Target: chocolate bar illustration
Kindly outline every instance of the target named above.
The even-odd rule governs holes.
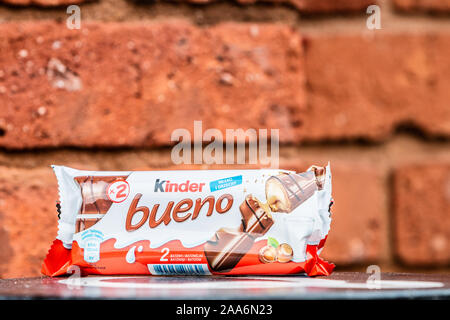
[[[274,223],[271,215],[269,211],[264,209],[259,201],[251,195],[247,195],[245,200],[239,207],[242,217],[242,225],[237,229],[221,228],[215,233],[214,237],[205,244],[204,249],[205,255],[209,265],[212,270],[220,272],[228,271],[235,267],[242,258],[252,247],[255,239],[265,234]]]
[[[76,232],[80,232],[89,228],[96,224],[107,213],[113,202],[107,197],[107,189],[109,184],[119,179],[125,180],[128,176],[81,176],[74,178],[80,186],[83,202],[79,214],[76,221]]]
[[[297,174],[291,173],[283,173],[279,175],[270,177],[266,182],[265,191],[268,204],[271,210],[275,212],[281,212],[290,213],[314,194],[314,193],[318,188],[315,173],[312,171]]]
[[[318,190],[322,190],[324,185],[325,181],[326,168],[313,165],[306,171],[312,171],[315,173],[316,181],[318,188]]]
[[[265,234],[273,224],[272,217],[269,210],[264,208],[263,204],[250,194],[246,196],[245,201],[241,204],[239,208],[242,216],[242,224],[240,227],[239,231],[244,232],[250,234],[256,238],[261,236]]]

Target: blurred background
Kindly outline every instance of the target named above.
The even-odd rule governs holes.
[[[0,278],[39,276],[42,262],[57,232],[56,200],[58,187],[49,164],[61,164],[81,169],[102,170],[188,169],[223,168],[219,165],[175,165],[171,159],[171,133],[178,128],[193,129],[194,120],[202,120],[203,129],[280,129],[280,168],[304,170],[312,164],[323,165],[332,161],[334,207],[332,227],[322,256],[337,265],[338,271],[353,270],[365,272],[368,265],[377,264],[383,271],[450,272],[450,0],[401,0],[379,1],[353,0],[211,0],[149,1],[115,0],[0,0]],[[66,13],[70,4],[76,4],[81,11],[81,27],[73,29],[73,11]],[[376,17],[366,11],[369,5],[378,5],[380,15]]]

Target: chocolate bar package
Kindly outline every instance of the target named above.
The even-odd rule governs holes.
[[[243,170],[143,171],[116,172],[98,171],[83,171],[61,166],[53,166],[58,182],[59,193],[58,208],[58,233],[43,264],[42,273],[51,276],[65,275],[76,265],[83,275],[96,274],[201,275],[281,275],[285,274],[330,275],[335,265],[321,259],[319,255],[324,246],[331,223],[331,173],[329,163],[326,167],[312,166],[303,173],[277,169]]]

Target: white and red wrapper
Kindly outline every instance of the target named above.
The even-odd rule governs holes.
[[[53,166],[58,182],[59,192],[59,221],[58,234],[43,264],[42,273],[51,276],[65,275],[72,266],[78,266],[83,274],[148,274],[157,275],[180,274],[208,275],[215,274],[238,275],[262,274],[273,275],[305,273],[310,276],[330,274],[335,266],[321,259],[319,255],[325,243],[331,222],[330,209],[332,203],[331,173],[329,164],[325,167],[311,166],[306,172],[300,173],[277,169],[243,170],[144,171],[111,172],[101,171],[83,171],[61,166]]]

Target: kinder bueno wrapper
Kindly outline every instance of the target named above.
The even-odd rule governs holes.
[[[115,181],[125,180],[127,176],[83,176],[74,178],[78,184],[79,184],[83,201],[80,209],[80,213],[77,217],[76,224],[76,228],[75,232],[77,233],[91,227],[103,218],[106,213],[107,213],[113,202],[108,196],[107,191],[108,186]]]
[[[251,249],[254,244],[255,239],[266,234],[273,224],[273,220],[269,211],[264,209],[255,197],[248,195],[239,207],[240,212],[242,216],[242,223],[237,230],[229,229],[221,229],[216,232],[213,238],[206,243],[204,247],[205,256],[211,269],[216,272],[232,270],[239,262]]]
[[[331,189],[331,174],[329,165],[325,167],[313,166],[303,173],[272,169],[254,170],[145,171],[115,172],[82,171],[60,166],[53,166],[58,182],[59,190],[58,212],[59,221],[58,234],[43,264],[42,273],[53,276],[66,274],[72,266],[78,266],[83,274],[150,274],[154,275],[185,274],[203,275],[218,274],[236,275],[267,274],[277,275],[305,273],[309,275],[329,275],[335,266],[318,257],[324,245],[330,227]]]

